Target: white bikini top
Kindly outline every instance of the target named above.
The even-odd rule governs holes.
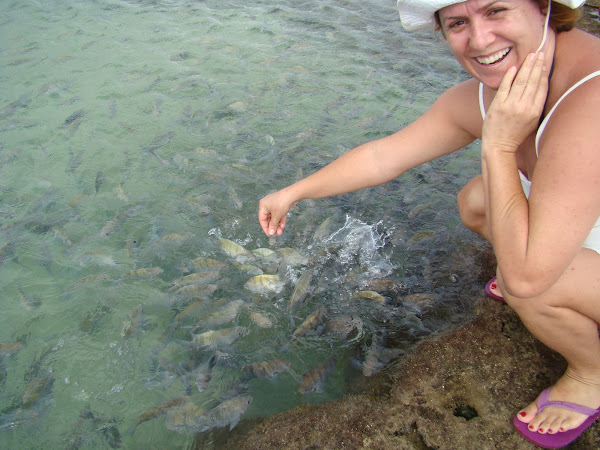
[[[539,155],[538,147],[539,141],[548,121],[557,107],[565,97],[582,84],[591,79],[597,76],[600,76],[600,70],[592,73],[586,76],[580,80],[572,86],[562,95],[551,109],[543,120],[538,129],[536,136],[535,143],[536,155],[540,156]],[[479,88],[479,104],[482,117],[485,120],[486,113],[485,108],[483,94],[483,89],[484,85],[480,81]]]

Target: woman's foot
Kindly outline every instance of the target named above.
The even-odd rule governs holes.
[[[490,297],[496,300],[503,302],[505,302],[505,301],[499,288],[497,281],[497,277],[493,276],[490,280],[485,287],[485,293]]]
[[[590,412],[600,407],[600,376],[593,378],[584,378],[575,374],[568,368],[567,371],[550,390],[548,399],[551,404],[538,412],[538,401],[542,396],[522,410],[516,416],[519,421],[528,424],[528,429],[533,432],[553,434],[570,430],[577,428],[587,420],[589,415],[574,411],[568,408],[553,404],[553,402],[565,402],[590,408]]]

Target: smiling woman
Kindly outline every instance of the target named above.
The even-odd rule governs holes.
[[[572,27],[579,13],[569,9],[578,7],[583,0],[561,0],[550,5],[541,0],[399,0],[400,19],[407,30],[432,27],[436,21],[457,61],[473,78],[448,89],[421,117],[407,127],[387,137],[361,145],[310,176],[263,198],[259,203],[259,221],[266,235],[282,235],[289,209],[301,200],[335,195],[384,183],[419,165],[459,149],[479,138],[482,143],[482,174],[469,182],[457,196],[462,223],[491,243],[498,261],[497,275],[485,290],[514,309],[532,334],[567,360],[568,369],[562,378],[514,417],[515,428],[528,440],[548,448],[567,445],[600,417],[600,300],[598,296],[600,265],[600,157],[595,129],[600,109],[600,39]]]

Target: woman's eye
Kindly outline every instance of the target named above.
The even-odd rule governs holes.
[[[463,20],[459,20],[459,21],[452,22],[449,26],[449,28],[455,28],[459,26],[464,24],[465,22]]]
[[[490,15],[493,15],[501,12],[505,10],[504,8],[498,8],[494,9],[490,11]]]

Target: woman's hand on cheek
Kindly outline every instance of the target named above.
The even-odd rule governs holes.
[[[515,67],[510,68],[506,73],[491,104],[484,121],[482,136],[482,141],[487,150],[495,149],[499,151],[515,153],[522,142],[537,128],[538,122],[543,110],[548,90],[548,76],[543,53],[529,54],[518,72]]]

